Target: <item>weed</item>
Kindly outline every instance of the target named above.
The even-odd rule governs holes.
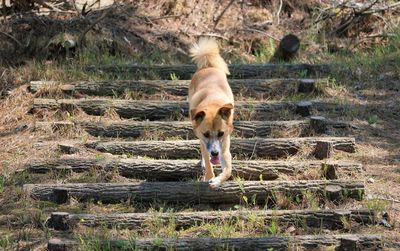
[[[368,117],[367,121],[369,125],[373,125],[377,123],[378,121],[378,116],[375,114],[369,116]]]
[[[170,76],[170,78],[172,81],[179,80],[179,79],[175,73],[171,73]]]
[[[344,229],[349,230],[351,230],[352,229],[351,222],[348,217],[344,216],[343,215],[340,219],[340,220],[342,224]]]
[[[277,235],[279,232],[279,226],[278,221],[276,217],[273,217],[270,224],[267,228],[267,233],[271,235]]]
[[[306,78],[308,75],[308,70],[307,69],[299,71],[297,76],[299,77],[297,78]]]
[[[237,183],[239,187],[239,188],[243,194],[245,193],[244,182],[244,181],[241,177],[237,176],[234,178]]]
[[[372,211],[382,211],[386,209],[388,207],[389,203],[388,201],[377,199],[371,199],[363,201],[363,206]]]
[[[358,196],[358,197],[361,201],[363,199],[365,194],[364,191],[365,190],[359,189],[357,190]]]
[[[261,63],[268,62],[273,55],[274,55],[276,46],[274,40],[270,38],[267,44],[261,44],[261,46],[253,52],[256,60],[256,62]]]
[[[111,90],[113,94],[112,97],[113,95],[113,98],[117,99],[119,96],[118,92],[113,89]]]
[[[4,191],[6,179],[4,175],[0,175],[0,193],[2,193]]]
[[[304,191],[306,192],[302,192],[302,201],[305,208],[310,208],[313,210],[318,210],[319,208],[319,201],[318,196],[314,193],[310,191]]]
[[[3,250],[11,250],[12,246],[12,242],[10,240],[8,235],[6,235],[1,238],[0,239],[0,246],[2,249]]]

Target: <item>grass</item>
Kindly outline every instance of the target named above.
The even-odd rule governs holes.
[[[255,62],[258,63],[263,63],[267,62],[271,59],[275,52],[276,45],[274,40],[270,38],[267,43],[262,43],[258,48],[254,50],[253,54],[255,58]]]
[[[372,211],[382,211],[386,210],[390,203],[387,201],[379,199],[369,199],[364,201],[363,200],[363,205],[366,209],[367,208]]]

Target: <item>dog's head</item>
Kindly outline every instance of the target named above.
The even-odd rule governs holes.
[[[211,157],[211,161],[213,165],[220,164],[220,155],[222,151],[222,144],[225,139],[232,133],[233,127],[233,104],[227,103],[228,104],[220,105],[214,104],[202,107],[195,108],[190,111],[190,117],[192,121],[193,126],[193,130],[196,136],[203,142],[207,149]]]

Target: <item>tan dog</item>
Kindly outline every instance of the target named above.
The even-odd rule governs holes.
[[[230,135],[233,130],[233,116],[234,98],[226,76],[230,74],[227,65],[220,55],[217,43],[212,39],[199,39],[201,40],[190,49],[190,53],[193,60],[197,65],[197,70],[193,77],[189,87],[189,100],[190,118],[192,122],[195,135],[200,139],[200,146],[202,157],[201,163],[204,170],[204,181],[209,181],[212,187],[218,187],[231,176],[232,167],[231,165],[232,159],[230,151]],[[220,165],[222,166],[222,173],[215,177],[212,165]]]

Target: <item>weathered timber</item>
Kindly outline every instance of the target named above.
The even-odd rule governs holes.
[[[296,106],[296,113],[297,113],[304,117],[312,115],[311,114],[311,110],[313,106],[313,103],[309,101],[300,101]]]
[[[325,133],[327,130],[328,122],[325,117],[319,116],[311,116],[310,119],[310,127],[312,130],[314,132],[318,134]]]
[[[33,111],[40,109],[51,109],[72,110],[78,108],[82,109],[86,113],[90,115],[103,115],[112,108],[121,117],[126,118],[155,120],[170,119],[181,119],[188,116],[188,101],[163,101],[141,100],[94,99],[62,99],[58,100],[52,99],[34,99],[33,106]],[[298,113],[304,116],[310,115],[314,110],[318,112],[339,112],[349,108],[345,105],[339,105],[333,102],[312,101],[307,103],[307,108],[303,107],[300,110],[297,106],[297,102],[273,101],[239,101],[235,103],[235,112],[237,120],[265,120],[282,119],[282,113],[288,111],[294,114]],[[308,112],[303,112],[305,108]]]
[[[331,142],[323,141],[318,141],[316,144],[313,154],[314,155],[316,159],[320,159],[330,158],[333,154],[333,148],[334,148]]]
[[[325,64],[316,65],[308,64],[233,64],[228,66],[230,73],[229,78],[257,78],[286,77],[297,76],[301,73],[310,76],[327,76],[330,72],[330,66]],[[178,65],[174,66],[160,65],[149,66],[143,65],[118,65],[120,66],[112,65],[91,65],[85,67],[86,70],[93,71],[101,71],[118,74],[122,72],[129,73],[133,76],[149,79],[171,79],[171,74],[173,74],[179,79],[191,79],[193,74],[196,70],[196,65]]]
[[[35,122],[35,130],[43,130],[53,132],[64,129],[70,129],[74,127],[78,127],[82,128],[90,134],[94,136],[109,137],[124,138],[128,137],[133,138],[152,138],[156,137],[160,139],[164,139],[170,137],[180,137],[184,139],[194,139],[196,138],[193,132],[191,123],[188,121],[136,121],[132,120],[118,121],[99,121],[95,122],[86,120],[77,120],[74,122],[67,121],[47,122]],[[315,132],[312,125],[309,120],[293,120],[289,121],[234,121],[234,136],[245,138],[258,137],[275,137],[280,136],[282,132],[286,132],[294,136],[298,136],[303,137]],[[345,122],[326,120],[325,118],[324,124],[327,129],[335,129],[343,131],[349,130],[353,126],[349,123]]]
[[[319,142],[327,142],[331,143],[334,149],[349,152],[355,152],[355,139],[347,137],[305,137],[303,138],[266,138],[232,139],[230,151],[234,155],[251,157],[267,157],[276,158],[296,154],[303,146],[314,147]],[[141,156],[146,156],[156,158],[196,158],[200,157],[199,140],[182,140],[180,141],[95,141],[89,142],[84,145],[87,147],[92,148],[102,152],[107,152],[115,154],[131,154]]]
[[[58,148],[61,153],[68,154],[73,154],[79,152],[79,148],[76,147],[72,144],[62,142],[58,144]]]
[[[287,62],[294,58],[297,54],[298,51],[300,47],[300,41],[298,37],[292,34],[288,34],[283,37],[280,42],[278,47],[270,61],[271,62],[283,61]]]
[[[116,227],[119,229],[123,228],[134,229],[146,228],[146,224],[148,224],[155,220],[160,224],[168,225],[172,220],[176,226],[176,229],[186,228],[207,223],[220,223],[226,221],[233,221],[242,220],[246,222],[250,219],[254,221],[262,222],[268,226],[273,219],[278,225],[291,225],[315,228],[322,228],[334,230],[344,228],[344,221],[353,223],[368,224],[375,224],[376,217],[373,211],[366,209],[351,210],[341,209],[338,210],[250,210],[228,211],[210,211],[188,212],[166,213],[124,213],[120,214],[116,213],[98,214],[71,214],[63,212],[53,212],[48,222],[49,226],[57,230],[68,230],[73,228],[78,225],[93,227],[105,226],[111,228]]]
[[[79,125],[85,129],[90,134],[95,136],[114,137],[131,137],[135,138],[142,137],[146,137],[146,135],[154,135],[157,137],[181,137],[185,139],[196,139],[192,129],[193,127],[190,122],[176,121],[169,122],[163,121],[127,121],[107,123],[108,122],[100,122],[96,123],[87,121],[79,121]],[[248,138],[253,137],[271,137],[278,131],[282,131],[286,130],[295,131],[297,135],[304,135],[308,129],[309,125],[308,120],[295,120],[291,121],[234,121],[234,134],[240,137]]]
[[[154,160],[132,159],[114,159],[82,158],[64,158],[62,159],[36,159],[29,162],[25,167],[28,172],[33,173],[44,173],[62,171],[84,172],[99,168],[107,171],[118,170],[119,175],[130,178],[137,178],[155,181],[176,181],[196,178],[202,176],[202,169],[199,160]],[[243,161],[233,160],[233,175],[238,176],[247,180],[259,180],[261,176],[265,180],[272,180],[286,175],[293,176],[303,173],[308,170],[321,170],[321,176],[330,179],[356,175],[362,173],[362,165],[358,163],[339,161],[312,161],[308,162],[282,161]],[[215,168],[216,173],[221,172],[220,168]]]
[[[346,234],[342,235],[308,235],[286,236],[253,237],[241,238],[193,238],[157,239],[115,240],[109,240],[102,243],[105,247],[110,247],[114,250],[124,250],[128,249],[133,250],[191,250],[195,251],[210,250],[240,250],[247,251],[270,250],[284,251],[291,250],[323,250],[333,248],[338,251],[369,251],[382,250],[384,241],[383,237],[379,235]],[[68,251],[72,250],[78,246],[79,242],[71,239],[66,239],[54,238],[48,241],[48,251]]]
[[[273,202],[274,194],[279,193],[290,196],[302,195],[305,191],[319,194],[324,197],[326,187],[333,186],[341,187],[341,192],[345,198],[363,199],[364,191],[364,183],[359,181],[333,180],[300,180],[298,181],[261,181],[225,182],[216,189],[212,189],[207,182],[143,182],[121,183],[81,183],[59,184],[25,184],[23,187],[24,191],[32,198],[38,200],[47,200],[57,202],[61,200],[57,196],[62,191],[75,198],[81,201],[101,201],[105,203],[117,203],[122,201],[131,200],[137,201],[143,203],[150,203],[156,200],[163,201],[167,203],[181,203],[220,204],[239,203],[242,199],[244,195],[251,199],[253,195],[257,203]]]
[[[81,81],[64,83],[52,81],[30,81],[30,89],[33,93],[43,89],[54,87],[58,88],[68,94],[75,92],[82,94],[100,96],[109,96],[122,95],[129,91],[148,94],[162,93],[166,93],[179,96],[187,96],[190,80],[108,80],[106,81]],[[232,90],[235,95],[257,96],[262,93],[265,96],[282,96],[298,92],[310,92],[314,90],[316,83],[325,83],[327,79],[307,79],[285,78],[281,79],[234,79],[228,80]]]

